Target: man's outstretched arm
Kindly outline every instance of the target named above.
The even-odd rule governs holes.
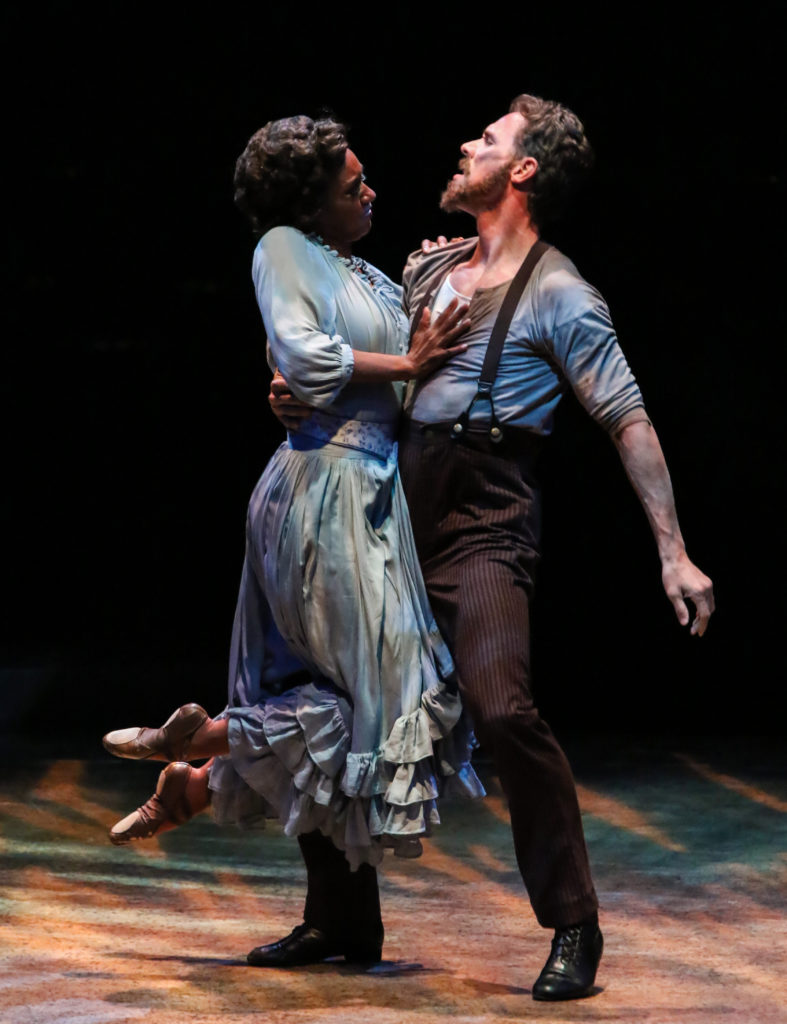
[[[662,580],[665,591],[674,608],[681,626],[689,623],[690,614],[685,602],[688,598],[694,606],[695,615],[691,625],[691,633],[702,637],[715,606],[711,580],[688,559],[678,522],[670,477],[658,438],[653,428],[647,421],[637,421],[626,426],[613,438],[627,474],[644,508],[657,544],[662,567]]]

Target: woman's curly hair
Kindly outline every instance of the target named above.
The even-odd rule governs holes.
[[[255,230],[261,234],[275,226],[286,225],[309,231],[323,204],[330,185],[343,166],[348,145],[345,126],[329,118],[314,120],[304,115],[269,122],[256,132],[237,161],[234,176],[234,202],[250,220]]]
[[[518,144],[521,155],[534,157],[538,162],[538,170],[528,184],[529,213],[539,227],[561,215],[571,196],[593,163],[593,153],[582,124],[572,112],[558,103],[523,93],[512,101],[509,111],[522,114],[526,122]]]

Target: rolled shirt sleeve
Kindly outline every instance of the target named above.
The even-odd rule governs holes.
[[[545,355],[572,390],[583,407],[607,432],[614,433],[629,423],[647,419],[641,392],[618,341],[607,304],[597,290],[582,278],[572,263],[555,251],[551,260],[547,257],[539,291],[538,332]]]
[[[336,330],[336,281],[321,249],[313,244],[298,230],[290,227],[276,227],[265,233],[255,250],[252,272],[259,307],[263,318],[269,346],[269,357],[285,378],[292,391],[299,399],[317,407],[329,406],[352,376],[354,365],[352,348]]]
[[[643,401],[639,387],[619,345],[607,306],[603,301],[598,301],[572,320],[557,327],[551,340],[552,354],[578,399],[588,413],[608,432],[618,430],[628,423],[646,419]]]

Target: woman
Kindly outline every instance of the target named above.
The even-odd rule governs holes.
[[[465,347],[455,341],[468,324],[455,302],[432,324],[427,310],[410,343],[399,289],[380,271],[352,255],[352,244],[370,231],[374,194],[338,122],[297,117],[269,123],[253,136],[236,166],[236,201],[262,235],[254,255],[253,278],[269,342],[270,362],[282,371],[295,395],[318,409],[272,457],[249,505],[246,556],[233,632],[228,708],[213,721],[195,704],[179,709],[161,729],[122,729],[105,737],[106,748],[120,756],[174,761],[161,774],[155,796],[112,828],[111,841],[120,844],[155,834],[183,822],[211,801],[218,819],[251,822],[275,814],[301,843],[310,880],[304,923],[323,935],[285,939],[287,963],[310,962],[336,950],[350,959],[378,959],[382,938],[379,909],[360,913],[358,929],[352,925],[350,890],[364,889],[360,902],[375,903],[377,890],[373,868],[387,845],[406,857],[420,853],[420,838],[438,819],[435,800],[449,778],[474,795],[483,792],[469,764],[470,737],[451,678],[454,667],[429,610],[397,473],[395,438],[403,380],[424,376]],[[346,892],[334,881],[361,866]],[[185,761],[216,756],[205,767],[192,769]],[[270,946],[256,960],[270,965]]]

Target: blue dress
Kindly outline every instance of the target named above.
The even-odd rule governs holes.
[[[472,738],[453,679],[453,663],[430,611],[397,470],[396,436],[402,389],[399,384],[352,384],[353,349],[396,354],[406,351],[409,326],[401,308],[401,289],[369,264],[363,274],[318,241],[292,228],[277,227],[264,235],[255,252],[253,274],[273,364],[279,367],[295,394],[318,409],[275,453],[251,497],[247,525],[247,548],[233,632],[227,710],[230,756],[214,761],[210,782],[216,819],[254,825],[275,815],[290,836],[320,828],[354,865],[379,862],[385,846],[406,857],[420,853],[420,837],[439,821],[436,799],[449,788],[480,796],[484,792],[469,762]]]

